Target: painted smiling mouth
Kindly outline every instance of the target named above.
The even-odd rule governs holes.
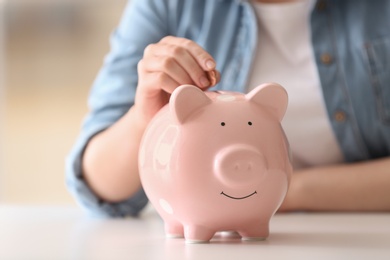
[[[227,194],[222,191],[220,194],[232,199],[238,200],[245,199],[252,196],[253,195],[257,194],[257,192],[255,191],[252,193],[246,196],[242,197],[234,197]]]

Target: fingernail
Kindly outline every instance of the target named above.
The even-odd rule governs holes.
[[[208,60],[206,63],[206,68],[209,69],[213,69],[215,66],[216,65],[215,62],[211,61],[213,60]]]
[[[203,87],[206,87],[210,85],[210,83],[208,79],[204,76],[203,75],[200,79],[200,83],[201,83]]]

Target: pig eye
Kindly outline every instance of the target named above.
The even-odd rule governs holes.
[[[221,122],[221,126],[225,126],[225,122]]]
[[[252,126],[252,122],[250,121],[248,121],[248,125],[251,126]]]

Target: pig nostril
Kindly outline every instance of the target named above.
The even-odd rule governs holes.
[[[254,167],[252,163],[235,163],[232,167],[235,172],[244,171],[251,171],[253,168]]]

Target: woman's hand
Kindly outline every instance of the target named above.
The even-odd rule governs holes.
[[[169,100],[170,95],[174,89],[183,84],[190,84],[195,85],[204,90],[212,86],[211,81],[206,76],[211,73],[215,73],[215,79],[211,80],[214,84],[219,81],[219,74],[215,69],[215,60],[195,42],[185,39],[170,36],[163,38],[159,43],[148,45],[144,52],[144,56],[138,65],[138,84],[134,106],[119,120],[106,130],[94,136],[88,144],[84,153],[83,162],[83,170],[86,181],[98,196],[106,201],[117,202],[124,200],[134,195],[141,186],[138,170],[138,155],[140,142],[144,131],[147,125],[152,118]]]
[[[208,78],[208,72],[215,71],[216,79],[216,83],[220,80],[220,74],[215,69],[215,60],[201,47],[196,43],[190,40],[171,36],[167,36],[157,43],[148,45],[145,49],[143,58],[138,64],[138,74],[139,78],[135,101],[135,107],[140,117],[139,119],[146,125],[151,119],[162,107],[168,103],[170,95],[178,86],[185,84],[190,84],[195,85],[204,90],[212,86],[213,81]]]

